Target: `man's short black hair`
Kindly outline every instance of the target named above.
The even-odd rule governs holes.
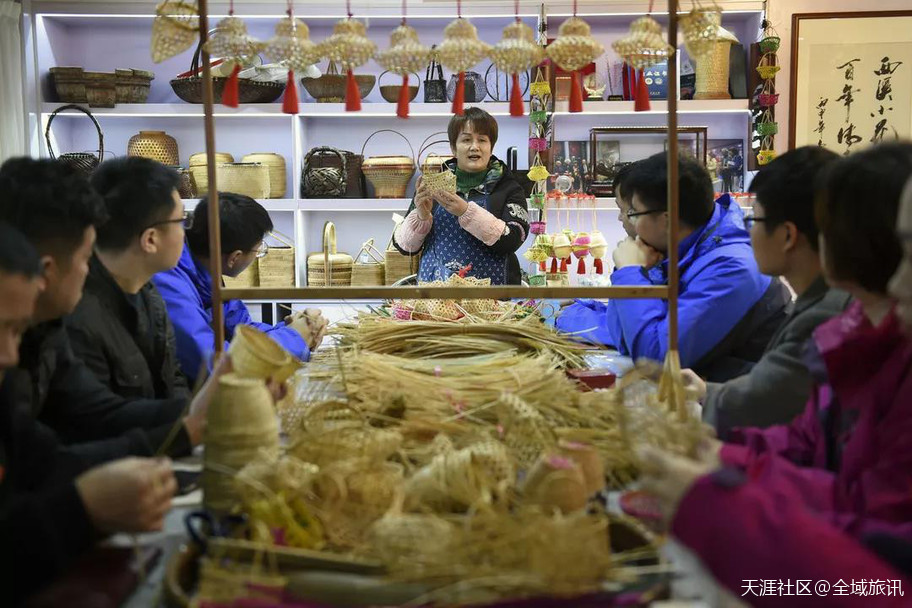
[[[758,202],[763,206],[765,220],[763,224],[767,232],[771,232],[778,226],[786,221],[794,223],[799,231],[804,234],[815,251],[818,249],[818,229],[814,214],[814,201],[818,176],[832,163],[839,159],[839,155],[832,151],[818,146],[804,146],[785,153],[759,169],[750,186],[749,191],[755,194]]]
[[[679,155],[678,160],[679,184],[679,206],[681,223],[693,229],[701,227],[711,218],[714,208],[714,191],[709,173],[697,160],[685,155]],[[635,163],[622,185],[628,200],[632,200],[633,196],[638,196],[646,210],[667,210],[667,154],[662,152]]]
[[[872,293],[887,294],[887,287],[902,258],[903,250],[895,229],[901,197],[905,186],[912,175],[912,143],[889,143],[880,144],[839,159],[829,165],[819,177],[819,186],[815,206],[816,217],[820,233],[825,237],[824,256],[828,273],[835,279],[856,283]]]
[[[273,223],[265,208],[252,198],[240,194],[221,192],[219,196],[219,209],[221,233],[221,254],[228,254],[234,251],[252,251],[273,228]],[[196,256],[209,257],[208,210],[208,197],[204,197],[195,208],[192,228],[187,231],[186,238],[191,251]]]
[[[104,161],[91,176],[91,185],[103,197],[109,220],[97,228],[97,245],[99,249],[109,251],[122,251],[128,248],[131,242],[139,236],[154,223],[169,219],[175,207],[173,192],[179,187],[180,177],[176,171],[156,161],[141,157],[123,157]]]
[[[40,259],[36,250],[26,237],[20,232],[5,222],[0,222],[0,271],[6,274],[21,275],[31,279],[39,276],[41,269]]]
[[[612,186],[615,197],[619,197],[621,191],[626,192],[626,186],[627,188],[626,180],[636,163],[626,163],[621,165],[616,173],[612,183]],[[625,194],[623,198],[629,201],[629,195]]]

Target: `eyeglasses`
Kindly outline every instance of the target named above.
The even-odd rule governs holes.
[[[767,221],[767,218],[761,217],[757,217],[753,215],[748,215],[744,217],[744,223],[747,230],[751,230],[754,224],[759,222],[761,223]]]
[[[185,229],[190,229],[193,225],[193,215],[188,211],[184,211],[182,217],[177,219],[164,220],[151,224],[144,229],[145,230],[161,225],[173,223],[182,223]]]
[[[263,240],[258,248],[250,251],[256,252],[256,258],[261,258],[265,257],[268,253],[269,249],[267,242]]]
[[[666,211],[663,209],[656,209],[636,212],[631,207],[626,213],[627,218],[632,220],[640,216],[652,214],[657,213],[663,213]]]

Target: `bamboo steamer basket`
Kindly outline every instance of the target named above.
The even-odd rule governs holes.
[[[179,150],[176,140],[163,131],[140,131],[139,133],[131,137],[127,147],[127,156],[148,158],[169,166],[179,165]]]
[[[216,168],[217,179],[220,191],[234,193],[248,196],[254,199],[264,199],[270,197],[270,181],[269,166],[258,163],[219,163]]]
[[[398,135],[404,139],[408,145],[412,156],[396,155],[386,155],[365,157],[362,163],[362,172],[375,189],[375,198],[405,198],[408,185],[415,172],[414,150],[406,137],[397,131],[386,129],[380,129],[369,136],[362,147],[361,154],[364,158],[364,152],[370,140],[379,133],[389,132]]]
[[[291,238],[275,230],[269,234],[282,245],[276,247],[270,246],[267,255],[259,259],[259,287],[293,287],[295,283],[295,248]]]
[[[352,267],[351,280],[351,286],[379,286],[384,284],[385,276],[385,262],[383,254],[374,246],[374,239],[370,239],[363,244],[361,249],[355,257],[354,263]],[[371,262],[361,263],[362,254],[372,261]]]
[[[259,163],[268,166],[270,187],[269,198],[284,198],[287,190],[287,184],[286,161],[284,157],[275,153],[252,153],[244,156],[241,160],[242,163]]]
[[[228,351],[231,357],[233,371],[238,377],[253,378],[263,380],[272,379],[277,382],[284,382],[294,374],[301,366],[300,362],[280,345],[266,334],[250,326],[240,324],[236,329]]]
[[[223,276],[224,285],[228,288],[242,288],[257,287],[260,285],[259,272],[259,259],[255,258],[251,264],[240,274],[236,277]]]
[[[207,157],[205,151],[191,155],[189,159],[189,168],[191,177],[191,181],[199,197],[205,196],[208,192]],[[223,153],[215,152],[215,161],[217,165],[221,163],[233,163],[234,159],[232,155],[228,153]]]
[[[717,33],[717,39],[712,45],[712,51],[703,59],[696,63],[696,77],[694,99],[730,99],[729,86],[730,49],[732,44],[738,42],[735,36],[720,26]]]
[[[351,284],[353,260],[349,254],[337,252],[337,247],[335,227],[332,222],[326,222],[323,231],[323,250],[309,255],[307,261],[307,285],[312,286],[347,286]]]

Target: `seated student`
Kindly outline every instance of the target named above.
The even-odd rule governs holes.
[[[9,160],[0,167],[0,217],[24,234],[39,252],[44,286],[36,304],[32,327],[23,335],[18,368],[7,372],[7,382],[14,382],[14,395],[24,409],[53,430],[70,449],[81,454],[91,464],[129,455],[149,456],[157,452],[169,435],[176,422],[183,422],[168,451],[173,455],[182,455],[201,442],[211,393],[204,390],[193,399],[186,414],[187,398],[164,400],[126,399],[115,394],[98,380],[72,351],[62,318],[72,312],[80,300],[95,238],[95,226],[104,220],[103,202],[80,172],[57,161],[20,158]]]
[[[741,210],[727,195],[714,202],[709,174],[696,160],[683,156],[678,159],[680,204],[680,237],[679,348],[682,367],[691,367],[710,380],[722,381],[741,374],[760,358],[766,345],[784,318],[790,295],[780,281],[761,275],[752,254]],[[634,223],[638,239],[622,241],[612,255],[616,269],[610,278],[614,286],[667,285],[667,154],[661,153],[636,163],[624,181],[622,190],[629,193],[631,206],[627,214]],[[578,302],[566,308],[556,321],[559,330],[576,333],[587,330],[600,336],[602,344],[613,345],[624,355],[662,360],[666,354],[668,333],[666,301],[657,299],[615,299],[609,305],[594,301]]]
[[[525,193],[504,163],[491,154],[499,133],[497,121],[481,108],[467,108],[463,115],[451,117],[448,128],[448,138],[454,158],[445,163],[445,168],[455,172],[457,180],[457,193],[430,190],[419,180],[418,189],[404,221],[396,229],[392,243],[404,256],[422,251],[418,274],[419,281],[424,282],[447,279],[469,265],[468,276],[490,279],[492,285],[521,284],[520,266],[515,252],[523,245],[529,233],[529,220]]]
[[[60,574],[70,562],[104,535],[116,532],[142,532],[160,530],[177,486],[168,461],[133,458],[120,460],[86,471],[81,459],[61,449],[53,434],[20,409],[9,394],[9,382],[4,381],[4,372],[17,365],[19,341],[29,326],[42,285],[40,262],[34,249],[25,237],[5,223],[0,223],[0,472],[0,530],[2,562],[5,566],[0,569],[0,590],[5,605],[15,605]]]
[[[195,380],[208,354],[214,350],[214,332],[212,328],[212,280],[209,269],[208,198],[204,198],[194,210],[192,227],[187,230],[185,246],[176,267],[156,274],[152,280],[164,299],[176,333],[177,354],[181,369],[191,382]],[[235,278],[257,258],[267,254],[265,236],[274,228],[267,211],[252,198],[222,191],[219,202],[221,232],[222,274]],[[266,333],[296,357],[306,361],[322,340],[327,323],[317,310],[309,310],[287,317],[284,324],[272,325],[253,322],[245,305],[238,299],[223,304],[226,339],[230,341],[237,325],[250,325]]]
[[[703,417],[723,439],[731,428],[742,426],[765,426],[787,423],[803,411],[812,387],[811,375],[803,358],[804,346],[817,326],[846,309],[850,299],[846,292],[829,288],[823,276],[818,245],[818,232],[814,217],[815,179],[826,167],[839,158],[835,153],[816,146],[807,146],[786,153],[760,169],[750,187],[756,198],[752,215],[744,219],[750,230],[754,256],[761,271],[767,275],[784,277],[798,296],[786,320],[773,337],[761,359],[748,373],[723,383],[705,383],[689,369],[684,373],[696,389],[703,404]]]
[[[178,368],[174,332],[164,302],[150,279],[155,273],[174,268],[183,250],[184,229],[189,219],[178,193],[179,177],[175,171],[155,161],[140,157],[124,157],[103,162],[91,178],[92,186],[104,200],[108,220],[97,227],[95,254],[89,261],[89,271],[81,301],[67,321],[67,329],[73,350],[102,383],[122,397],[155,399],[188,398],[189,392],[186,379]]]

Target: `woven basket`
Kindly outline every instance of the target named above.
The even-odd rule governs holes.
[[[250,326],[240,325],[235,328],[235,333],[228,350],[232,360],[232,368],[236,375],[247,378],[257,378],[263,380],[272,379],[278,382],[284,382],[301,367],[301,363],[280,345],[266,334]]]
[[[729,78],[730,52],[732,41],[728,39],[717,39],[712,46],[712,52],[696,64],[696,87],[694,99],[730,99],[729,88]]]
[[[148,158],[165,165],[174,166],[179,165],[179,152],[176,140],[163,131],[140,131],[137,135],[131,136],[127,148],[127,156]]]
[[[283,245],[274,247],[270,245],[267,255],[259,259],[259,283],[261,287],[293,287],[295,283],[295,250],[293,241],[288,236],[273,230],[271,237]]]
[[[78,105],[70,104],[57,108],[48,119],[45,132],[47,146],[50,157],[72,167],[86,176],[90,176],[102,159],[104,154],[104,138],[100,125],[90,111]],[[85,113],[92,121],[98,134],[98,151],[97,155],[86,153],[69,153],[55,156],[51,139],[51,126],[58,113],[72,109]]]
[[[242,163],[259,163],[268,166],[269,170],[270,186],[269,198],[284,198],[286,194],[286,162],[284,157],[275,153],[252,153],[244,156],[241,160]]]
[[[228,288],[241,288],[256,287],[260,285],[259,272],[259,259],[255,258],[251,264],[241,273],[236,277],[223,276],[224,285]]]
[[[420,262],[420,253],[411,255],[403,255],[392,245],[392,236],[384,254],[385,262],[384,266],[385,274],[385,284],[388,286],[403,278],[417,274]]]
[[[375,188],[375,198],[405,198],[408,185],[415,172],[415,157],[414,150],[406,137],[397,131],[382,128],[369,136],[362,147],[361,155],[364,156],[364,151],[368,143],[375,135],[385,132],[395,133],[404,139],[410,148],[411,156],[376,156],[365,158],[362,164],[362,172]]]
[[[347,74],[340,74],[335,63],[330,61],[326,72],[318,78],[302,78],[301,83],[307,93],[319,103],[340,103],[344,101],[346,96]],[[375,86],[377,78],[373,75],[362,74],[354,76],[361,100],[366,98]]]
[[[190,156],[189,163],[189,168],[192,184],[197,196],[202,197],[208,193],[207,155],[204,151]],[[233,163],[234,159],[232,155],[228,153],[223,153],[215,152],[215,164],[224,163]]]
[[[380,93],[384,100],[390,103],[398,103],[400,93],[402,88],[402,83],[393,85],[379,85]],[[419,75],[413,73],[416,77],[414,81],[417,84],[409,84],[409,102],[414,101],[419,91],[421,79]],[[384,71],[378,76],[377,81],[380,82],[383,76],[390,72]]]
[[[219,163],[216,168],[218,189],[223,192],[229,192],[248,196],[255,199],[269,198],[270,190],[269,166],[258,163]]]
[[[778,59],[775,53],[770,52],[763,54],[756,69],[762,80],[768,80],[773,79],[782,67],[778,63]]]
[[[353,261],[351,256],[345,253],[337,253],[337,247],[335,227],[332,222],[326,222],[323,231],[323,251],[308,255],[307,264],[307,285],[312,286],[346,286],[351,284],[351,280]]]
[[[192,60],[190,71],[170,81],[170,85],[177,96],[185,102],[202,105],[204,80],[201,75],[200,61],[201,43],[197,47]],[[256,82],[248,79],[238,78],[238,97],[239,103],[272,103],[280,97],[286,88],[286,82]],[[213,103],[221,103],[223,91],[229,79],[225,77],[212,77]]]
[[[355,258],[355,262],[352,267],[351,280],[351,286],[379,286],[384,285],[385,277],[385,262],[383,254],[374,246],[374,239],[370,239],[363,244],[361,249]],[[374,261],[361,264],[362,256]]]

